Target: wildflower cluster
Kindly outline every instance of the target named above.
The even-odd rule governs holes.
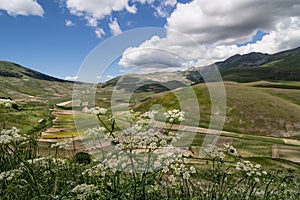
[[[31,165],[35,166],[39,166],[41,168],[48,168],[52,165],[50,164],[55,164],[57,166],[64,166],[66,164],[66,160],[61,158],[56,158],[49,156],[47,157],[43,157],[27,160],[27,164],[28,163]],[[23,167],[23,164],[22,165]]]
[[[166,116],[167,122],[174,123],[178,121],[179,122],[183,121],[184,119],[184,114],[186,113],[177,109],[172,109],[174,110],[170,110],[164,113],[165,118]]]
[[[15,104],[15,102],[9,99],[0,99],[0,106],[3,105],[5,107],[9,108],[13,105],[11,104]]]
[[[131,160],[129,155],[124,152],[120,151],[115,154],[110,154],[112,153],[107,154],[107,157],[102,161],[105,165],[104,164],[106,171],[110,171],[114,174],[115,174],[119,171],[129,172],[131,173],[135,173],[135,171],[133,169],[133,164],[136,168],[138,165],[137,160]],[[100,165],[99,167],[101,167]]]
[[[0,173],[0,181],[4,180],[9,181],[13,180],[14,178],[18,178],[20,176],[25,172],[25,168],[23,167],[19,167],[19,168],[8,171],[7,171]]]
[[[120,148],[129,150],[138,149],[147,149],[154,150],[160,147],[167,145],[167,141],[169,140],[169,137],[154,129],[144,130],[146,131],[140,131],[140,129],[136,129],[134,126],[133,128],[129,128],[123,131],[116,135],[116,137],[114,141]]]
[[[173,181],[176,174],[178,176],[176,177],[181,177],[186,180],[189,180],[191,175],[196,173],[196,169],[192,166],[188,167],[187,165],[189,161],[188,160],[187,158],[177,158],[175,162],[171,164],[168,168],[166,167],[163,168],[163,172],[165,173],[169,172],[173,172],[171,176],[169,178],[170,182],[172,179]],[[171,182],[174,187],[178,181],[174,182]]]
[[[89,109],[90,108],[84,107],[83,110],[83,112],[97,115],[102,115],[106,114],[107,110],[108,109],[98,107],[94,107]]]
[[[185,162],[186,160],[186,158],[190,155],[183,153],[182,149],[169,145],[167,146],[159,149],[155,152],[156,154],[155,160],[153,168],[156,169],[164,168],[166,170],[165,166],[166,167],[167,167],[174,163],[175,163],[184,157]],[[184,163],[183,161],[182,163]],[[164,173],[166,173],[165,171]]]
[[[13,143],[19,143],[25,141],[27,138],[21,135],[20,130],[15,127],[11,128],[13,129],[3,129],[0,134],[0,143],[1,145],[5,145]]]
[[[249,161],[240,161],[242,162],[237,162],[236,167],[237,170],[242,172],[244,174],[249,177],[253,177],[256,182],[258,182],[260,181],[259,177],[267,175],[267,172],[261,169],[261,165],[257,164],[254,164]]]
[[[145,112],[142,116],[144,118],[152,120],[150,121],[153,122],[154,121],[155,115],[156,114],[159,112],[155,110],[153,110]]]
[[[106,176],[108,170],[109,170],[107,166],[102,163],[98,163],[98,164],[89,168],[82,172],[82,175],[90,177],[105,177],[105,174]]]
[[[102,162],[114,172],[118,170],[134,173],[139,172],[143,173],[148,172],[153,172],[156,170],[160,170],[164,165],[169,165],[177,159],[182,157],[181,147],[172,147],[172,143],[176,142],[181,137],[177,134],[171,133],[169,135],[169,130],[161,130],[151,126],[155,116],[158,112],[154,110],[142,114],[131,110],[128,114],[127,119],[123,120],[129,123],[129,127],[120,131],[110,131],[114,129],[109,127],[107,124],[103,127],[99,127],[87,129],[84,133],[89,139],[87,141],[92,150],[98,149],[102,155]],[[168,113],[172,113],[172,118],[182,120],[185,113],[178,110],[174,110]],[[112,145],[113,149],[108,150],[112,153],[107,152],[105,147],[109,141]],[[102,118],[107,116],[98,116],[100,122],[103,123]]]
[[[210,145],[212,144],[208,145],[207,145],[204,150],[207,156],[211,158],[212,159],[217,159],[221,161],[223,161],[225,157],[225,153],[227,153],[236,157],[238,157],[238,155],[237,151],[233,146],[228,144],[224,144],[224,148],[221,148],[215,145]]]
[[[208,156],[213,159],[215,159],[224,160],[225,156],[224,151],[225,150],[214,145],[209,145],[203,150],[206,152],[207,156]]]
[[[96,128],[91,128],[87,129],[84,133],[86,136],[90,136],[92,137],[99,136],[104,133],[106,129],[102,127],[94,127]]]
[[[98,197],[100,195],[100,191],[97,186],[93,185],[95,184],[91,184],[89,185],[84,183],[76,186],[70,191],[72,196],[77,199],[83,200],[86,199]]]
[[[50,148],[64,149],[70,146],[69,144],[73,142],[70,140],[65,139],[64,141],[55,143],[53,144],[51,144]]]

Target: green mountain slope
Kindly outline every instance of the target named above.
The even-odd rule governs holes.
[[[294,66],[300,67],[299,59],[300,55],[300,47],[297,48],[288,50],[280,52],[273,54],[265,54],[257,52],[252,52],[248,54],[242,55],[237,54],[229,58],[224,61],[215,63],[218,67],[220,69],[227,69],[233,67],[249,67],[268,66],[289,67],[296,67]]]
[[[267,88],[258,88],[236,83],[226,82],[227,110],[226,123],[225,121],[224,130],[247,134],[284,137],[294,137],[300,135],[300,109],[299,104],[295,103],[300,99],[300,90],[294,90]],[[199,124],[202,127],[208,127],[211,116],[211,103],[208,90],[205,84],[199,84],[194,86],[192,86],[198,98],[198,102],[190,102],[189,107],[185,112],[188,113],[192,113],[199,103],[201,117]],[[179,104],[173,91],[171,92],[167,92],[149,97],[144,101],[135,105],[135,109],[139,111],[147,111],[152,105],[159,104],[163,106],[167,109],[178,108]],[[185,95],[189,89],[184,88],[176,91],[176,95],[185,96],[188,103],[189,96]],[[187,122],[195,120],[195,116],[191,115],[186,116]]]
[[[0,83],[1,81],[0,90],[0,97],[9,97],[15,100],[24,100],[39,101],[43,102],[48,101],[55,103],[66,99],[70,100],[72,92],[73,82],[66,81],[43,74],[33,70],[31,70],[14,63],[4,61],[0,61]]]
[[[269,81],[300,81],[300,47],[285,51],[274,54],[265,54],[254,52],[248,54],[242,55],[235,55],[221,62],[216,62],[214,66],[218,67],[224,81],[247,82],[251,82],[264,80]],[[206,71],[213,66],[200,67],[195,70],[189,70],[185,72],[186,78],[196,83],[204,82],[198,71]]]
[[[272,67],[237,67],[231,68],[221,71],[222,77],[224,81],[246,82],[252,82],[264,80],[267,81],[300,81],[300,67],[282,67],[274,66]]]
[[[34,133],[39,134],[44,129],[51,126],[53,118],[51,111],[52,105],[73,99],[72,98],[73,88],[74,83],[49,76],[30,69],[26,68],[14,63],[4,61],[0,61],[0,98],[10,98],[16,102],[17,107],[13,108],[7,108],[0,104],[0,130],[7,128],[16,127],[20,128],[22,132],[31,134]],[[86,91],[91,85],[83,83],[77,83],[81,86],[83,86],[82,91]]]

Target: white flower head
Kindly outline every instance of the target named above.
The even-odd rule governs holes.
[[[92,108],[88,109],[86,106],[82,111],[88,113],[99,115],[103,115],[106,114],[107,110],[108,109],[97,107]]]
[[[10,129],[3,129],[0,134],[0,144],[9,144],[13,142],[23,142],[27,140],[27,138],[21,135],[21,131],[15,127],[14,127]]]
[[[9,108],[13,105],[12,104],[16,103],[15,102],[9,99],[0,99],[0,107],[2,105],[7,108]]]
[[[59,142],[52,144],[51,144],[50,148],[64,149],[70,146],[69,144],[73,142],[71,140],[67,140],[67,139],[61,142]]]
[[[164,115],[166,118],[168,122],[173,123],[176,121],[180,122],[184,120],[184,116],[185,112],[183,111],[181,111],[177,109],[172,109],[174,110],[168,110],[168,111],[164,113]]]

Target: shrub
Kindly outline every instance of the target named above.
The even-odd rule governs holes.
[[[90,164],[92,160],[90,155],[88,153],[84,152],[77,152],[74,157],[76,162],[79,164],[83,164],[85,165]]]

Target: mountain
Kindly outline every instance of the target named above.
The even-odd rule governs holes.
[[[300,47],[293,49],[273,54],[266,54],[255,52],[243,55],[236,54],[221,62],[217,62],[211,65],[203,67],[195,67],[184,71],[151,73],[146,75],[144,74],[127,74],[121,77],[114,78],[98,86],[102,88],[118,86],[114,89],[123,90],[130,92],[146,92],[151,91],[157,93],[200,83],[204,81],[202,76],[205,75],[207,79],[214,80],[210,75],[217,68],[219,70],[224,81],[244,82],[267,81],[300,81]]]
[[[51,81],[62,82],[71,82],[60,79],[47,75],[41,73],[27,68],[21,66],[21,65],[10,62],[2,61],[0,61],[0,76],[8,77],[23,78],[30,78],[28,77],[35,79]]]
[[[54,102],[66,99],[70,99],[72,92],[73,82],[64,80],[49,76],[33,70],[26,68],[14,63],[5,61],[0,61],[0,83],[1,81],[0,90],[0,97],[10,98],[20,100],[29,101],[39,101],[43,102],[48,101],[52,101]]]
[[[116,90],[122,90],[126,92],[147,92],[151,91],[157,93],[165,91],[172,90],[182,87],[190,86],[193,82],[187,79],[182,74],[182,72],[154,72],[156,73],[140,74],[127,74],[120,77],[117,77],[106,82],[102,84],[100,84],[100,88],[105,88],[110,86],[115,87]]]
[[[300,81],[300,47],[297,48],[273,54],[265,54],[257,52],[253,52],[248,54],[242,55],[237,54],[237,55],[232,56],[225,60],[220,62],[217,62],[212,65],[204,67],[198,67],[195,69],[191,69],[185,72],[186,78],[196,83],[203,82],[203,79],[199,72],[204,73],[210,69],[214,66],[218,68],[221,74],[224,81],[247,82],[252,82],[265,80],[266,81]]]
[[[250,52],[252,53],[242,55],[238,54],[233,56],[229,58],[224,61],[214,63],[218,66],[219,70],[226,69],[233,67],[252,67],[267,66],[288,67],[293,67],[295,66],[300,67],[300,47],[293,49],[273,54],[265,54],[257,52]]]

